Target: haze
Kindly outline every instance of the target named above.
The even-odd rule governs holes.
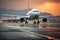
[[[60,15],[60,0],[29,0],[30,8],[35,8],[42,12],[47,12],[52,14],[53,15]],[[19,10],[27,9],[28,7],[28,0],[0,0],[0,8],[12,9]]]

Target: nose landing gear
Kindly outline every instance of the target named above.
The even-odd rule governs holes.
[[[29,24],[28,23],[26,18],[25,24]]]
[[[40,23],[39,20],[39,18],[37,22],[35,21],[34,20],[33,24],[39,24]]]
[[[41,23],[40,22],[38,18],[37,24]]]
[[[36,24],[36,21],[34,21],[33,24]]]

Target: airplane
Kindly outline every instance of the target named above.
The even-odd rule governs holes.
[[[12,21],[15,22],[15,21],[17,22],[20,21],[20,22],[25,22],[27,25],[28,23],[27,20],[34,20],[34,22],[32,23],[37,24],[40,23],[39,19],[41,19],[41,17],[43,22],[47,22],[47,18],[46,17],[48,17],[48,16],[40,16],[41,13],[40,13],[40,11],[38,11],[38,9],[33,9],[31,10],[26,14],[27,16],[23,16],[23,15],[10,15],[10,14],[3,14],[4,16],[8,17],[8,18],[5,18],[5,19],[3,18],[5,20],[9,20],[9,21]],[[35,20],[37,20],[37,22]],[[9,17],[11,17],[9,18]]]

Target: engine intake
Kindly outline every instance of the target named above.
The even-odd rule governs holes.
[[[43,22],[47,22],[47,18],[43,18],[42,20]]]
[[[26,19],[22,18],[21,17],[20,22],[24,22],[25,20]]]

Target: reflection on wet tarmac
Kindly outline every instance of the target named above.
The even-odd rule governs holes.
[[[1,34],[0,39],[19,39],[23,40],[25,39],[28,40],[28,39],[33,40],[41,40],[39,39],[45,40],[49,40],[54,39],[55,40],[59,40],[60,39],[59,35],[60,37],[60,24],[56,23],[57,24],[53,23],[49,24],[44,23],[40,24],[27,24],[13,23],[0,23],[0,36]],[[24,38],[24,39],[23,39],[23,38]]]

